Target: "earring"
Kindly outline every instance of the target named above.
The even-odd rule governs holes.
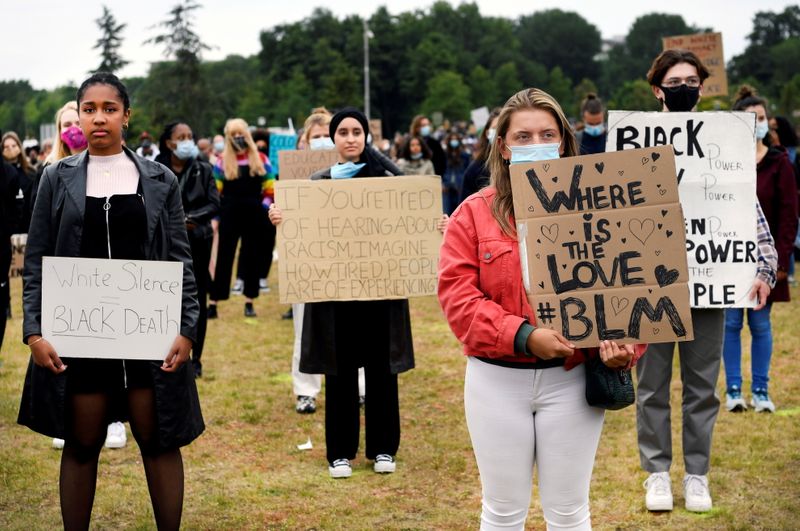
[[[123,123],[122,125],[123,129],[127,130],[128,128],[128,123]]]

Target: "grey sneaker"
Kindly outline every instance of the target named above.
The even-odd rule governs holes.
[[[709,512],[712,508],[712,501],[709,489],[707,476],[703,475],[698,475],[686,474],[683,481],[685,501],[685,507],[687,511],[694,512]]]
[[[774,413],[776,408],[774,404],[770,399],[766,389],[758,389],[753,391],[751,404],[756,413],[761,412]]]
[[[646,490],[646,508],[650,511],[671,511],[673,508],[673,498],[670,479],[669,472],[651,473],[644,483]]]
[[[336,479],[345,478],[349,478],[352,474],[352,468],[348,459],[341,458],[343,459],[337,459],[329,464],[329,471],[330,477]]]
[[[396,463],[394,459],[391,455],[385,454],[380,454],[376,456],[374,464],[374,471],[377,473],[387,474],[390,473],[394,473],[396,469]]]
[[[732,386],[726,393],[726,409],[730,412],[741,412],[746,411],[747,407],[746,403],[742,395],[741,390],[738,386]]]

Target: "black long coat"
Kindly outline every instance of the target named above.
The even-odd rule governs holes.
[[[84,220],[88,155],[85,151],[46,167],[42,176],[33,211],[26,249],[23,297],[23,338],[41,334],[41,318],[42,256],[79,257]],[[187,236],[179,186],[175,175],[162,165],[142,158],[125,148],[126,155],[132,159],[139,172],[147,219],[147,235],[146,255],[149,260],[178,261],[183,262],[183,281],[181,334],[194,342],[199,311],[189,243]],[[160,370],[161,362],[149,362],[154,385],[159,446],[169,448],[187,445],[203,432],[204,426],[193,372],[188,362],[172,374]],[[18,423],[50,437],[64,438],[65,430],[64,416],[66,383],[70,370],[56,374],[33,363],[31,358],[27,371],[20,408]]]

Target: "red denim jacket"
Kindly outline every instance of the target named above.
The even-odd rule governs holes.
[[[492,215],[490,206],[496,194],[495,188],[485,188],[464,201],[455,211],[449,221],[440,251],[438,278],[438,296],[447,320],[456,337],[462,342],[465,354],[515,362],[534,363],[539,359],[514,352],[514,338],[522,323],[527,321],[535,326],[535,318],[523,285],[518,240],[504,234]],[[569,370],[587,359],[597,355],[598,349],[577,349],[572,356],[566,359],[565,368]],[[646,345],[637,345],[631,367],[644,352]]]

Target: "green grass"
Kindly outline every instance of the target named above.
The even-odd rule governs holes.
[[[278,304],[276,290],[257,300],[258,320],[242,318],[243,300],[236,297],[220,306],[220,319],[210,322],[202,379],[198,383],[207,431],[184,451],[186,486],[184,529],[477,529],[480,509],[480,483],[463,416],[464,359],[434,297],[411,300],[417,368],[400,376],[402,438],[396,475],[377,476],[363,456],[355,461],[353,478],[335,481],[328,478],[324,448],[323,399],[317,415],[296,415],[289,374],[292,339],[292,323],[278,318],[286,308]],[[800,401],[798,303],[775,305],[773,312],[775,343],[772,367],[771,395],[779,408],[778,415],[720,413],[715,432],[710,479],[715,509],[706,515],[694,515],[682,509],[682,459],[677,458],[672,473],[677,510],[666,514],[650,514],[643,508],[643,473],[639,467],[633,408],[607,414],[592,483],[592,516],[595,529],[792,529],[798,527],[800,448]],[[50,440],[15,424],[28,353],[21,343],[20,282],[12,281],[14,317],[7,329],[0,370],[0,529],[19,530],[57,529],[60,525],[57,477],[60,453],[50,448]],[[138,450],[132,440],[126,449],[102,452],[92,529],[154,529],[154,524]],[[680,456],[680,385],[677,367],[673,376],[673,442],[676,456]],[[528,524],[531,529],[544,529],[535,490]],[[310,437],[313,450],[295,449]],[[742,363],[749,376],[749,354]],[[718,392],[725,393],[721,376]]]

